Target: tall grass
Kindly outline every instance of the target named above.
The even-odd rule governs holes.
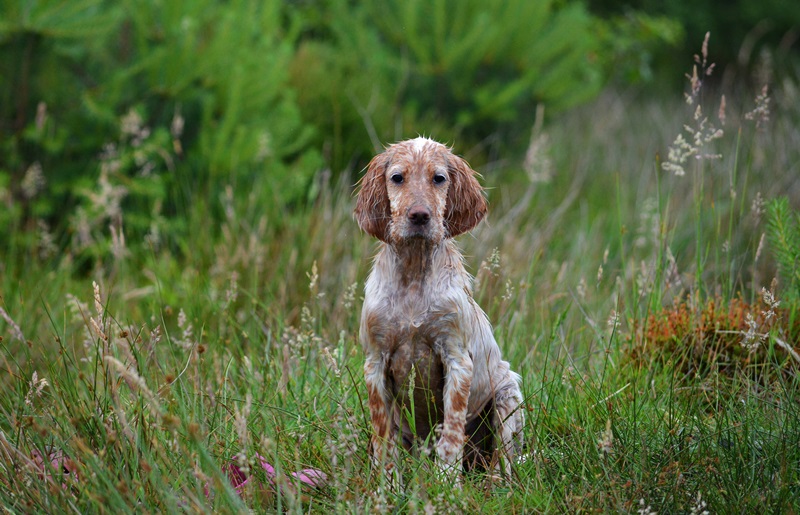
[[[404,491],[388,491],[370,470],[366,449],[369,433],[357,332],[362,288],[374,246],[351,219],[351,185],[318,177],[320,194],[313,205],[287,212],[273,210],[260,185],[269,178],[187,198],[177,216],[187,224],[187,238],[175,241],[121,242],[124,251],[90,263],[76,261],[71,253],[39,253],[40,243],[22,237],[3,245],[0,340],[0,503],[14,511],[227,511],[262,510],[366,512],[370,511],[665,512],[798,511],[800,412],[796,359],[784,345],[798,349],[797,310],[772,283],[776,267],[763,243],[763,201],[786,194],[797,209],[798,122],[789,86],[772,92],[772,118],[758,127],[741,114],[756,109],[752,97],[729,99],[723,134],[696,152],[721,157],[689,161],[683,177],[661,166],[685,123],[696,132],[703,119],[681,99],[656,101],[611,91],[592,104],[534,128],[528,158],[492,163],[483,170],[492,208],[489,220],[460,242],[477,277],[476,296],[489,315],[505,356],[524,377],[527,452],[510,479],[498,482],[481,475],[467,477],[460,490],[439,482],[424,460],[409,457]],[[321,489],[301,485],[290,473],[305,468],[324,470],[329,480]],[[781,302],[771,318],[760,300],[763,286]],[[229,477],[235,468],[251,478],[237,493]],[[701,100],[702,113],[715,113],[720,101],[710,93]],[[272,485],[256,455],[274,464],[278,477]],[[754,339],[744,346],[751,315]],[[184,191],[198,193],[187,178]]]

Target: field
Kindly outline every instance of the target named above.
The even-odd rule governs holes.
[[[404,490],[392,491],[370,467],[366,448],[370,432],[357,331],[364,282],[376,244],[353,222],[353,178],[330,179],[320,173],[314,200],[286,211],[273,206],[267,174],[216,189],[200,187],[185,177],[175,212],[156,214],[186,227],[184,239],[150,233],[145,241],[127,241],[117,232],[112,252],[78,260],[42,227],[16,227],[33,236],[4,242],[0,273],[0,502],[10,512],[229,512],[283,510],[291,512],[452,512],[795,513],[800,511],[800,379],[797,258],[800,140],[798,85],[786,82],[771,92],[730,92],[720,119],[721,93],[705,91],[685,98],[652,98],[611,89],[590,103],[533,126],[527,156],[499,156],[480,167],[490,204],[489,219],[459,241],[476,281],[475,296],[491,320],[505,357],[524,378],[526,455],[507,479],[468,475],[460,489],[439,481],[425,458],[406,457]],[[123,215],[113,184],[100,172],[97,183],[86,186],[96,210]],[[311,468],[323,471],[328,480],[317,488],[302,484],[290,473]],[[474,150],[454,142],[456,152],[469,158]],[[275,480],[268,479],[261,457],[275,468]],[[98,170],[114,158],[99,157]]]

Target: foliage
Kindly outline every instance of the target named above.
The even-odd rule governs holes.
[[[596,96],[612,66],[607,56],[640,55],[675,36],[668,21],[644,16],[607,26],[589,15],[580,3],[528,2],[497,3],[407,2],[353,4],[340,0],[297,5],[236,1],[197,0],[176,4],[84,0],[70,3],[44,1],[9,5],[0,27],[1,73],[9,79],[0,85],[0,190],[6,209],[0,216],[0,237],[7,241],[20,228],[30,241],[45,238],[50,242],[39,250],[47,256],[67,248],[86,264],[118,251],[122,239],[160,245],[187,230],[184,222],[174,216],[187,201],[199,211],[216,208],[216,195],[226,187],[265,188],[272,194],[267,210],[273,217],[318,195],[318,175],[327,165],[335,180],[342,171],[362,164],[382,143],[423,132],[477,151],[482,160],[498,149],[522,144],[537,104],[555,112]]]
[[[436,137],[456,126],[459,112],[494,125],[493,135],[526,122],[535,92],[499,98],[496,116],[471,89],[438,111],[435,94],[411,88],[436,83],[457,90],[460,77],[501,96],[488,78],[450,67],[443,76],[435,67],[452,62],[422,29],[452,26],[392,2],[393,15],[419,24],[416,34],[434,46],[413,50],[385,20],[371,20],[378,3],[296,2],[282,7],[241,1],[156,4],[40,1],[11,5],[2,20],[1,67],[36,65],[24,103],[22,73],[0,83],[3,116],[0,191],[0,429],[0,503],[11,511],[289,512],[703,512],[800,511],[800,440],[798,313],[790,278],[796,258],[796,213],[787,208],[763,218],[766,203],[782,195],[797,203],[798,86],[789,79],[762,90],[756,99],[728,93],[727,104],[702,87],[709,66],[705,50],[687,97],[651,97],[613,90],[534,125],[527,148],[480,167],[492,209],[486,221],[459,242],[505,359],[521,374],[526,410],[525,453],[509,479],[480,474],[465,477],[459,490],[442,481],[426,456],[404,456],[405,487],[394,492],[370,466],[366,448],[370,427],[358,340],[360,294],[375,246],[352,222],[352,178],[321,171],[324,162],[360,163],[370,126],[378,145],[398,122],[397,137],[415,122]],[[616,50],[608,50],[610,30],[589,17],[589,35],[599,54],[585,54],[593,71],[620,63],[606,54],[646,55],[651,39],[625,36]],[[306,468],[322,469],[331,479],[324,488],[302,489],[289,473]],[[542,28],[557,19],[586,20],[583,8],[554,2]],[[452,137],[456,153],[471,153],[472,126]],[[229,478],[233,464],[253,481],[236,492]],[[275,465],[277,482],[270,483],[258,456]],[[227,65],[251,47],[265,55],[241,57],[242,69]],[[468,35],[444,31],[448,42],[462,45]],[[28,62],[24,51],[31,40],[41,47]],[[474,65],[514,75],[490,60]],[[280,147],[261,146],[265,131]],[[413,73],[415,84],[392,83]],[[363,62],[343,51],[358,48]],[[20,105],[24,124],[13,125]],[[565,89],[576,79],[565,71]]]
[[[715,0],[681,0],[666,2],[658,0],[592,0],[589,4],[592,13],[605,18],[646,13],[671,20],[684,29],[686,37],[679,42],[678,52],[685,54],[694,51],[696,42],[702,39],[705,32],[712,32],[712,50],[720,67],[742,72],[736,76],[743,81],[751,79],[752,75],[757,75],[759,80],[763,80],[763,74],[774,71],[782,75],[788,72],[796,74],[788,64],[793,62],[796,68],[798,53],[796,28],[800,23],[800,6],[796,3],[771,0],[755,2],[748,0],[737,0],[726,5],[723,10]],[[657,67],[662,71],[653,79],[673,83],[682,69],[669,54],[659,54]]]
[[[787,198],[782,196],[771,200],[767,206],[767,217],[769,243],[782,277],[787,283],[784,287],[787,293],[795,301],[800,301],[800,212],[791,209]]]
[[[313,129],[301,120],[291,90],[286,87],[288,66],[293,54],[294,34],[283,26],[281,5],[246,1],[227,3],[200,0],[181,4],[89,2],[40,1],[12,11],[0,29],[0,46],[4,63],[16,63],[19,71],[6,64],[5,74],[13,79],[2,87],[3,109],[2,141],[6,152],[0,162],[0,173],[12,184],[36,183],[34,191],[12,187],[5,199],[11,210],[12,224],[31,225],[39,219],[63,232],[64,213],[79,205],[79,216],[87,217],[86,192],[96,180],[126,190],[118,195],[132,217],[150,218],[153,213],[174,213],[178,184],[193,182],[192,194],[204,195],[230,183],[257,184],[253,177],[262,175],[278,201],[287,204],[305,200],[313,174],[322,166],[317,152],[308,147]],[[150,224],[134,219],[125,221],[129,236],[143,237]],[[103,170],[97,167],[95,157],[102,152],[106,156],[121,155]],[[130,114],[138,120],[134,127],[119,122]],[[81,127],[81,131],[67,131],[67,127]]]
[[[265,188],[226,188],[211,200],[176,204],[177,217],[186,228],[165,238],[169,246],[133,242],[87,267],[69,253],[42,256],[38,239],[16,236],[0,272],[0,383],[8,394],[0,397],[0,499],[17,511],[187,510],[387,511],[496,511],[519,512],[633,511],[686,512],[699,506],[714,512],[763,509],[797,511],[800,417],[796,360],[780,341],[797,353],[797,308],[783,297],[786,289],[771,289],[780,300],[773,325],[766,325],[764,297],[747,300],[771,279],[770,253],[759,249],[760,225],[750,203],[790,192],[797,123],[779,123],[788,113],[778,104],[772,124],[719,139],[718,152],[741,154],[735,181],[724,158],[687,168],[685,177],[669,174],[651,162],[650,146],[667,147],[685,120],[684,99],[640,101],[608,92],[598,101],[563,115],[532,143],[525,171],[509,166],[502,174],[486,173],[492,210],[487,221],[459,242],[477,279],[476,298],[487,311],[506,359],[522,374],[526,411],[525,439],[529,453],[508,482],[481,475],[466,477],[460,490],[440,481],[426,458],[407,456],[405,490],[387,490],[370,468],[365,444],[370,433],[357,339],[360,293],[375,245],[353,224],[350,186],[345,182],[324,184],[312,208],[287,211],[279,221],[264,212],[272,194]],[[129,135],[119,137],[116,154],[102,155],[96,167],[134,167],[137,148],[154,156],[173,145],[170,131],[155,129],[136,147],[133,134],[142,134],[134,112],[123,116]],[[299,489],[287,473],[306,468],[324,470],[332,480],[322,489]],[[229,484],[230,463],[248,467],[252,481],[238,495]],[[733,184],[737,194],[708,186],[706,209],[696,209],[695,182]],[[271,487],[257,457],[264,456],[294,489]],[[703,228],[704,273],[696,269],[696,227]],[[753,354],[744,347],[750,313],[758,327]],[[92,232],[98,245],[110,238],[101,233],[107,219]],[[121,215],[127,222],[137,208],[121,203]],[[180,190],[193,190],[192,178],[181,176]]]
[[[631,11],[623,14],[600,19],[596,24],[602,48],[599,54],[609,60],[606,65],[612,79],[628,84],[650,83],[656,79],[656,68],[662,68],[661,61],[669,57],[686,37],[683,28],[677,20],[661,16],[655,16],[639,11]]]
[[[605,73],[597,56],[599,46],[593,31],[593,20],[579,3],[527,2],[520,0],[502,3],[412,0],[408,2],[366,2],[359,8],[348,9],[345,2],[334,1],[329,5],[332,20],[325,38],[316,38],[300,48],[301,65],[295,67],[293,84],[310,100],[302,102],[312,109],[324,104],[327,109],[308,112],[319,126],[330,116],[333,127],[323,133],[359,135],[367,145],[339,150],[335,139],[334,150],[347,162],[355,149],[370,155],[380,143],[414,135],[420,128],[442,140],[477,143],[486,138],[502,138],[528,128],[537,104],[542,103],[557,111],[594,97],[604,83]],[[326,39],[332,42],[330,47],[319,42]]]
[[[800,322],[795,315],[796,306],[779,308],[780,302],[775,302],[771,292],[765,291],[756,303],[750,304],[738,298],[727,301],[723,299],[710,299],[703,306],[695,307],[684,300],[649,316],[641,329],[634,329],[629,337],[631,341],[629,356],[643,366],[664,360],[671,370],[681,370],[685,381],[691,381],[717,374],[734,377],[740,374],[751,374],[757,378],[763,371],[783,368],[791,373],[795,366],[800,365],[800,357],[789,346],[777,344],[772,349],[762,345],[772,332],[779,341],[797,342],[800,337]],[[770,360],[775,360],[778,365],[771,365]],[[772,376],[773,381],[781,378]]]

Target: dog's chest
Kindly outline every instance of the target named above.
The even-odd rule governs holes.
[[[408,388],[413,368],[414,387],[428,389],[428,395],[441,398],[444,376],[441,355],[445,340],[451,337],[457,326],[458,314],[455,303],[448,299],[433,295],[423,284],[410,287],[384,288],[382,294],[372,298],[376,301],[365,306],[363,330],[368,331],[370,345],[377,345],[387,361],[387,373],[395,394],[401,397],[407,396],[404,390]]]
[[[370,303],[365,304],[363,316],[364,329],[369,333],[369,341],[379,346],[384,353],[395,353],[400,347],[426,347],[438,353],[438,346],[457,330],[459,316],[457,302],[432,290],[427,284],[414,284],[409,286],[389,285],[380,289],[380,293],[373,296]]]

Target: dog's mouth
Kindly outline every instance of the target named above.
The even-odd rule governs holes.
[[[441,227],[434,223],[424,224],[402,223],[392,223],[389,232],[391,241],[395,244],[401,244],[404,242],[423,242],[431,244],[436,244],[442,241],[445,237],[445,233]]]
[[[416,240],[422,240],[437,241],[441,239],[441,237],[433,227],[429,226],[421,226],[410,224],[404,228],[402,236],[403,239]]]

